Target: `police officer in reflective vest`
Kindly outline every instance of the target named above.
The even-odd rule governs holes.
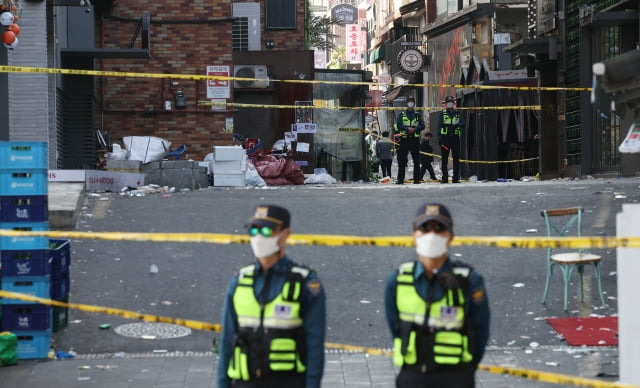
[[[420,162],[419,151],[421,132],[425,127],[424,121],[421,113],[414,111],[415,101],[413,97],[407,97],[407,110],[402,112],[397,118],[396,125],[398,133],[394,135],[395,139],[399,144],[399,148],[397,154],[398,167],[397,184],[404,184],[405,172],[408,162],[408,154],[410,151],[413,162],[413,184],[420,184]]]
[[[413,232],[418,260],[404,263],[388,278],[385,291],[385,302],[386,316],[394,342],[394,363],[401,369],[395,381],[398,388],[470,388],[475,386],[475,371],[483,355],[489,335],[490,312],[482,276],[468,265],[450,260],[447,253],[453,237],[453,222],[449,211],[445,206],[435,203],[426,203],[419,208],[413,222]]]
[[[448,183],[448,159],[451,152],[453,160],[453,174],[452,183],[459,183],[460,173],[460,141],[462,130],[464,126],[464,121],[460,112],[454,108],[454,96],[447,96],[445,99],[446,109],[441,112],[438,127],[439,128],[438,139],[441,149],[441,162],[442,176],[441,183]]]
[[[223,311],[223,326],[217,373],[218,388],[236,387],[320,388],[324,363],[325,317],[325,295],[316,272],[289,259],[285,254],[285,243],[290,234],[290,214],[285,208],[274,205],[261,205],[256,207],[254,214],[249,220],[248,227],[251,248],[257,260],[253,264],[243,267],[232,279],[227,290]]]

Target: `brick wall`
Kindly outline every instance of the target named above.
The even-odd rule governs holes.
[[[98,80],[96,121],[102,122],[103,129],[110,132],[112,141],[122,144],[122,137],[132,135],[161,137],[171,141],[174,148],[186,143],[189,156],[195,160],[202,160],[214,145],[227,145],[232,143],[231,134],[224,132],[225,118],[234,116],[232,111],[212,111],[210,107],[196,105],[198,100],[206,100],[206,81],[147,78],[102,77]],[[177,0],[140,0],[133,2],[118,2],[111,14],[125,18],[140,18],[143,11],[149,11],[151,18],[151,60],[111,59],[98,59],[95,68],[110,71],[180,74],[205,74],[207,65],[227,65],[233,70],[231,42],[231,22],[196,24],[157,24],[153,21],[212,19],[231,18],[231,0],[206,1],[202,0],[181,1]],[[304,21],[305,9],[304,0],[297,0],[298,28],[294,30],[264,31],[264,2],[260,1],[262,16],[262,41],[269,40],[280,42],[274,50],[297,49],[304,50]],[[113,47],[126,48],[136,28],[136,23],[103,19],[97,30],[97,47]],[[172,89],[183,89],[186,99],[186,109],[176,109]],[[173,105],[170,111],[164,110],[167,99]],[[140,38],[135,45],[140,48]]]

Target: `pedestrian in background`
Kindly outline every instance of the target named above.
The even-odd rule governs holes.
[[[420,138],[420,132],[425,128],[424,121],[420,112],[415,111],[415,99],[412,97],[407,97],[407,109],[398,116],[396,122],[398,133],[395,140],[399,143],[399,148],[397,153],[398,169],[397,184],[404,184],[405,172],[408,162],[408,154],[411,153],[413,164],[413,184],[419,184],[420,164],[419,152]]]
[[[432,164],[433,160],[434,160],[432,155],[427,155],[424,153],[433,154],[433,149],[430,143],[433,135],[429,132],[424,134],[421,140],[420,147],[420,180],[423,180],[426,172],[429,171],[430,180],[437,180]]]
[[[387,280],[385,292],[385,304],[386,316],[394,342],[394,363],[401,369],[395,381],[398,388],[471,388],[475,386],[475,371],[483,356],[489,335],[490,312],[482,276],[467,264],[451,261],[448,256],[448,249],[454,236],[452,218],[447,208],[439,203],[426,203],[419,208],[413,221],[413,233],[418,259],[401,265]]]
[[[226,293],[222,315],[223,323],[217,375],[219,388],[239,387],[254,388],[320,388],[324,364],[325,316],[325,295],[316,272],[289,259],[285,254],[285,246],[290,233],[290,214],[287,209],[274,205],[260,205],[255,208],[254,215],[249,219],[248,226],[251,247],[256,260],[253,264],[243,267],[231,280]]]
[[[394,145],[389,138],[389,131],[382,131],[382,138],[379,139],[376,144],[376,154],[380,161],[382,173],[382,177],[391,177],[391,169],[393,157],[393,153]]]
[[[453,172],[452,183],[459,183],[460,173],[460,142],[462,129],[464,126],[464,121],[460,112],[454,108],[454,96],[447,96],[445,99],[446,109],[441,112],[438,127],[439,131],[438,140],[441,150],[442,162],[441,160],[442,176],[441,183],[448,183],[448,161],[450,152],[453,159]]]

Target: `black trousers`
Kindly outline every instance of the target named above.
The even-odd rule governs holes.
[[[435,180],[436,178],[434,170],[431,164],[432,160],[431,160],[424,158],[420,160],[420,180],[423,180],[426,172],[428,171],[431,180]]]
[[[475,367],[472,365],[465,365],[434,372],[424,374],[412,369],[403,368],[398,375],[396,379],[396,388],[475,388]]]
[[[380,159],[381,168],[383,177],[391,177],[391,175],[392,159]]]
[[[450,153],[451,153],[453,160],[453,182],[458,182],[460,178],[460,139],[456,136],[454,137],[444,138],[441,147],[441,153],[442,159],[441,163],[442,175],[442,182],[448,182],[448,170],[447,166]],[[445,146],[449,149],[446,149],[442,146]]]
[[[233,381],[232,387],[237,388],[274,388],[272,387],[281,388],[305,388],[305,374],[295,373],[277,373],[275,374],[266,376],[258,379],[247,381]]]
[[[403,183],[405,178],[405,172],[408,162],[408,154],[411,153],[414,166],[413,173],[413,177],[414,183],[419,183],[420,178],[419,176],[420,172],[419,141],[417,140],[401,140],[399,146],[397,155],[398,167],[397,183]]]

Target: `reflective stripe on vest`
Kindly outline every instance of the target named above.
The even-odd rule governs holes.
[[[465,316],[464,306],[465,302],[464,293],[461,288],[447,289],[444,296],[440,300],[429,303],[429,318],[425,326],[425,314],[427,310],[427,301],[420,296],[416,289],[414,274],[416,262],[411,262],[400,265],[396,281],[396,303],[400,320],[411,325],[412,329],[407,333],[408,338],[394,338],[394,362],[399,368],[403,365],[415,365],[420,361],[425,364],[425,360],[418,360],[418,345],[421,335],[433,335],[433,349],[423,349],[426,353],[431,355],[435,364],[446,365],[455,365],[462,362],[469,362],[473,359],[469,351],[468,335],[463,332]],[[465,277],[464,271],[458,271],[455,267],[453,272]],[[466,275],[470,273],[467,268]]]
[[[442,123],[443,125],[440,130],[441,135],[448,135],[448,129],[453,126],[454,130],[454,135],[461,135],[461,129],[459,125],[461,120],[460,114],[456,112],[453,116],[449,116],[448,112],[445,110],[442,115]]]
[[[240,269],[237,287],[232,297],[233,305],[237,315],[239,330],[260,328],[267,329],[279,329],[283,333],[291,331],[290,336],[272,338],[268,345],[268,352],[264,352],[268,359],[268,366],[271,371],[295,371],[302,374],[306,369],[299,356],[299,347],[294,337],[297,328],[302,327],[302,320],[300,316],[300,300],[302,289],[302,282],[286,280],[281,291],[274,300],[265,304],[262,309],[254,294],[254,278],[255,266],[251,265]],[[250,380],[252,372],[249,368],[250,361],[246,347],[235,346],[227,373],[230,378],[240,380]],[[309,274],[309,270],[301,267],[292,267],[290,272],[300,274],[303,280]],[[261,371],[257,371],[258,376]]]
[[[402,112],[401,115],[402,121],[402,125],[405,127],[409,126],[413,127],[417,127],[419,124],[419,117],[417,112],[414,117],[411,121],[407,116],[406,112]],[[401,133],[401,138],[405,139],[408,137],[408,133],[406,130],[402,130]],[[420,137],[420,133],[417,131],[413,133],[413,137],[418,138]]]

